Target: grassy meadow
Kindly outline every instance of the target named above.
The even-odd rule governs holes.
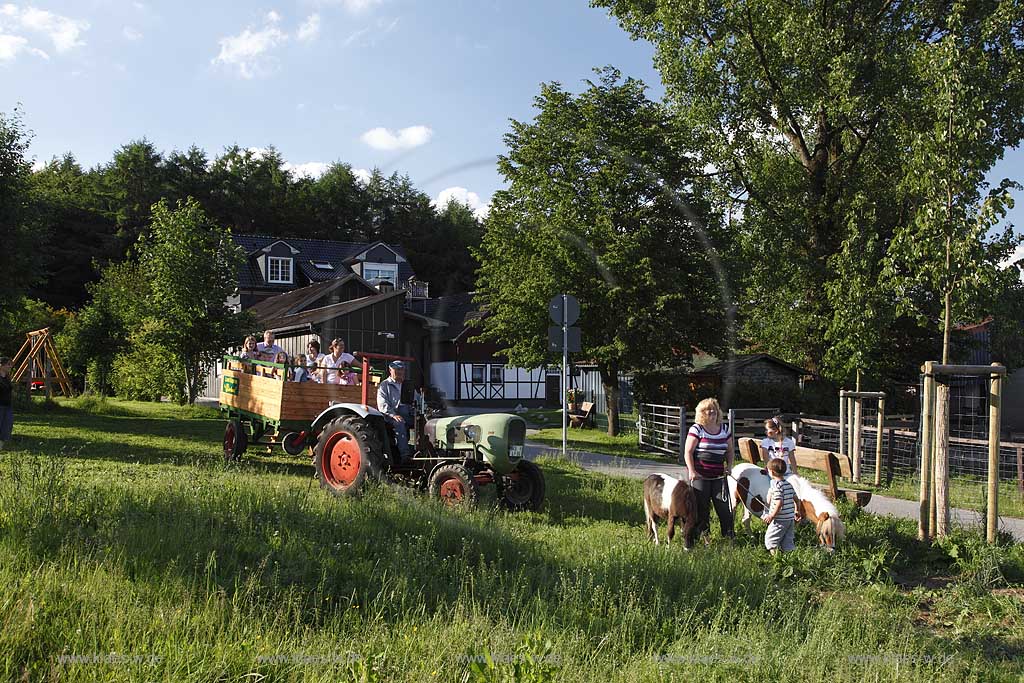
[[[930,548],[914,541],[915,525],[845,509],[849,543],[832,557],[814,548],[812,530],[800,528],[798,552],[772,559],[761,547],[759,530],[686,553],[680,545],[654,547],[644,538],[640,482],[597,475],[554,460],[543,460],[549,499],[541,513],[511,514],[497,510],[489,497],[475,510],[447,510],[408,490],[379,485],[357,500],[337,500],[318,490],[305,457],[250,455],[243,463],[224,464],[219,453],[223,424],[213,410],[83,399],[16,415],[15,440],[0,458],[0,681],[639,681],[704,680],[851,681],[1018,681],[1024,673],[1024,546],[985,547],[977,537],[957,536]]]

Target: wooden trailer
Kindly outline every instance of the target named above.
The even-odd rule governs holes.
[[[220,407],[227,417],[224,438],[225,459],[238,459],[250,444],[281,446],[292,455],[297,455],[303,450],[310,425],[319,414],[333,404],[348,403],[375,405],[377,387],[382,375],[371,370],[369,363],[371,354],[362,359],[361,385],[323,384],[311,381],[303,382],[287,381],[291,369],[283,364],[225,356],[219,398]]]

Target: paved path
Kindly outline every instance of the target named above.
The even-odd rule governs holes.
[[[686,468],[667,463],[633,458],[625,458],[577,450],[569,448],[566,459],[588,470],[615,476],[642,479],[653,473],[661,472],[675,476],[683,476]],[[889,515],[899,518],[918,519],[918,502],[886,497],[875,494],[865,510],[877,515]],[[984,526],[985,521],[980,512],[971,510],[953,509],[950,514],[954,522],[967,526]],[[1004,517],[1000,519],[1000,529],[1010,532],[1017,542],[1024,542],[1024,520]],[[561,457],[561,449],[535,443],[527,442],[527,457],[533,459],[542,455]]]

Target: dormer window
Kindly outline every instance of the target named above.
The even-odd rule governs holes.
[[[370,282],[383,281],[388,281],[395,287],[397,287],[398,273],[398,264],[392,264],[370,263],[368,262],[363,264],[362,273],[362,277]]]
[[[292,266],[293,258],[273,257],[268,256],[267,279],[268,283],[275,284],[293,284]]]

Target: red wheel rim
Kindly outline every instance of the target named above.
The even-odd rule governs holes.
[[[349,432],[338,432],[330,436],[323,450],[322,467],[325,479],[333,486],[337,488],[345,488],[352,485],[358,475],[361,462],[361,453],[359,445]]]
[[[236,431],[234,423],[229,423],[225,431],[224,440],[224,447],[225,457],[234,457],[236,437]]]
[[[461,502],[465,495],[465,488],[459,479],[452,478],[445,481],[441,484],[439,494],[440,498],[447,503],[451,504]]]

